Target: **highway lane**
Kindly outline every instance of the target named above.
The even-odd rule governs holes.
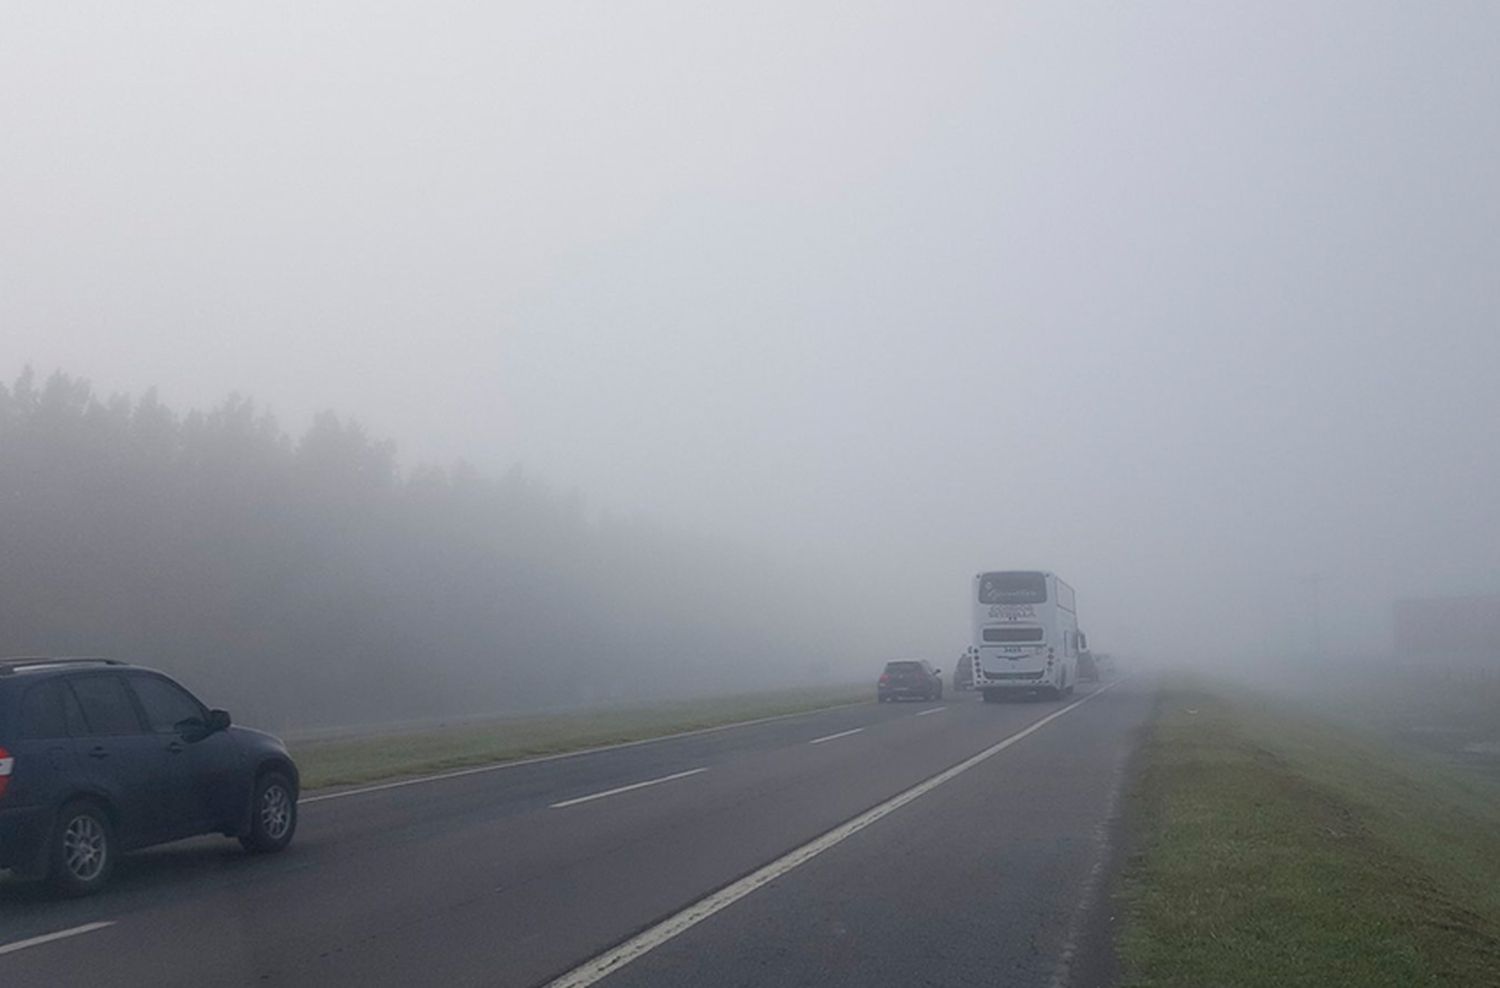
[[[1109,984],[1113,968],[1106,925],[1099,922],[1110,847],[1131,744],[1148,711],[1143,693],[1107,695],[1079,716],[981,763],[644,955],[599,982],[602,988],[798,985],[905,988],[914,985],[970,986],[1089,986]]]
[[[864,703],[590,751],[341,790],[321,791],[304,795],[298,836],[290,853],[280,859],[247,859],[233,842],[216,839],[188,841],[124,858],[110,888],[100,897],[76,901],[51,901],[42,887],[0,883],[0,945],[25,938],[202,893],[209,886],[284,866],[279,862],[304,855],[310,847],[331,843],[325,831],[332,827],[332,839],[350,842],[389,836],[392,822],[442,820],[448,827],[461,828],[468,817],[490,818],[536,810],[556,801],[757,752],[768,751],[837,731],[910,715],[914,708],[931,709],[928,705]],[[354,806],[375,808],[368,813]]]
[[[115,925],[0,955],[0,983],[64,985],[371,984],[539,985],[783,854],[1061,708],[1056,702],[983,705],[966,696],[939,704],[866,705],[307,804],[294,849],[276,858],[251,859],[223,840],[186,842],[129,859],[115,888],[83,902],[49,902],[32,889],[0,886],[0,945],[101,921]],[[1062,717],[991,761],[1002,763],[1028,750],[1061,752],[1083,722],[1116,722],[1110,742],[1127,749],[1130,717],[1094,716],[1090,709],[1145,711],[1144,691],[1124,688]],[[1032,813],[1072,828],[1096,825],[1102,811],[1097,801],[1036,801]],[[867,840],[938,797],[939,789],[829,853],[830,862],[860,853]],[[1043,793],[1050,768],[1033,757],[1010,784]],[[636,963],[664,963],[691,941],[686,936]],[[928,839],[946,846],[957,821],[936,824]],[[705,936],[736,915],[728,910],[699,929]],[[1061,902],[1074,893],[1067,884],[1043,895]],[[1104,784],[1091,777],[1080,789],[1099,792]],[[961,871],[940,881],[971,885]],[[944,787],[968,790],[974,781],[955,780]]]

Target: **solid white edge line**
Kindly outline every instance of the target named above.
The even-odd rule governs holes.
[[[0,955],[7,954],[59,940],[95,931],[115,925],[115,921],[104,921],[85,924],[80,926],[11,943],[0,946]]]
[[[807,742],[814,745],[860,733],[864,731],[865,727],[860,727],[824,736]]]
[[[588,961],[548,983],[546,988],[584,988],[597,982],[639,957],[801,865],[900,808],[990,758],[1060,717],[1122,682],[1123,678],[1097,689],[950,768],[912,787],[725,887],[707,896],[616,947]]]
[[[924,716],[941,712],[947,709],[947,706],[940,706],[942,707],[931,708],[920,712],[914,715],[918,717]]]
[[[488,763],[468,768],[302,797],[298,801],[298,806],[329,800],[371,793],[577,757],[730,730],[868,704],[869,699],[848,703],[736,722],[630,741],[514,760]]]
[[[708,771],[706,766],[685,771],[654,779],[623,786],[551,804],[548,808],[559,809],[583,803],[691,776]]]

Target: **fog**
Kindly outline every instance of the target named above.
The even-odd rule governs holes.
[[[0,381],[61,370],[107,396],[155,394],[179,416],[246,394],[297,444],[325,409],[394,445],[394,474],[465,461],[480,477],[534,480],[548,505],[573,499],[580,533],[623,522],[642,532],[627,579],[678,642],[662,653],[694,669],[694,689],[748,657],[704,612],[777,625],[777,674],[790,680],[870,673],[887,656],[919,653],[946,667],[968,641],[970,577],[981,568],[1051,568],[1078,588],[1081,621],[1097,650],[1182,661],[1251,664],[1293,654],[1388,652],[1393,598],[1499,591],[1500,415],[1500,10],[1489,4],[916,4],[100,5],[9,4],[0,27]],[[674,587],[714,584],[713,558],[753,586],[705,601]],[[22,645],[75,640],[31,613]],[[121,635],[130,648],[177,633],[166,623]],[[526,664],[525,635],[506,639],[507,662]],[[595,620],[584,600],[555,620]],[[693,545],[691,566],[659,547]]]

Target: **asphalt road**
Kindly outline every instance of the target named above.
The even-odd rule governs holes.
[[[1092,985],[1109,975],[1102,874],[1127,757],[1150,707],[1148,686],[1128,681],[1066,700],[983,705],[971,693],[928,703],[853,706],[709,733],[304,802],[297,840],[285,854],[252,859],[229,840],[191,840],[126,858],[106,892],[85,900],[57,902],[36,887],[0,883],[0,986],[419,985],[542,986],[559,979],[576,986],[749,985]]]

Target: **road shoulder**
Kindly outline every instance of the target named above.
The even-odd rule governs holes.
[[[1238,688],[1191,682],[1168,686],[1160,694],[1127,805],[1128,853],[1116,901],[1124,913],[1119,935],[1123,982],[1135,986],[1335,986],[1500,985],[1500,792],[1453,777],[1439,763],[1413,759],[1369,735],[1313,718],[1282,700]]]
[[[1050,988],[1106,988],[1120,983],[1121,973],[1117,946],[1121,923],[1118,897],[1122,879],[1131,848],[1131,833],[1126,801],[1137,785],[1142,765],[1142,750],[1150,725],[1149,720],[1130,731],[1120,761],[1105,817],[1099,822],[1095,865],[1081,899],[1068,954],[1059,965]],[[1154,717],[1156,700],[1153,696],[1151,717]]]

